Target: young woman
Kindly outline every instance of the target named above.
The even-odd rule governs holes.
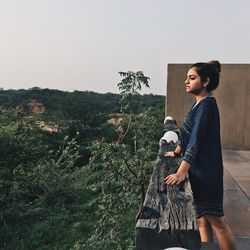
[[[194,197],[198,220],[198,224],[202,242],[213,242],[213,229],[223,250],[235,250],[236,246],[234,238],[223,212],[223,168],[221,147],[220,134],[220,121],[218,108],[215,98],[211,96],[213,91],[219,86],[220,63],[217,61],[212,61],[208,63],[197,63],[191,66],[187,74],[187,78],[185,82],[186,88],[186,92],[194,95],[196,99],[196,103],[191,107],[190,111],[186,114],[183,125],[180,129],[180,146],[177,146],[174,152],[167,152],[165,156],[174,157],[182,153],[183,159],[177,173],[169,175],[165,179],[166,184],[173,185],[181,183],[185,178],[188,172]]]

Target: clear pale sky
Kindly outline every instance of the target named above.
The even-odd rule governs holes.
[[[76,90],[89,90],[103,93],[108,92],[118,93],[117,84],[120,79],[118,71],[142,71],[151,78],[150,87],[145,93],[151,93],[165,95],[166,89],[167,63],[191,63],[213,59],[219,60],[223,63],[250,63],[250,1],[246,0],[154,0],[0,0],[0,87],[7,89],[25,89],[35,87],[58,89],[71,91]]]

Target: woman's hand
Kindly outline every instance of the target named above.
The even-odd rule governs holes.
[[[189,163],[184,160],[183,160],[177,172],[173,174],[169,175],[163,179],[167,185],[177,185],[184,181],[187,175],[188,171],[191,166]]]
[[[179,155],[180,155],[182,150],[180,146],[177,146],[175,150],[173,151],[169,151],[165,153],[165,156],[171,157],[175,157]]]
[[[181,175],[177,173],[169,175],[168,176],[164,178],[165,183],[168,185],[177,185],[184,181],[186,177],[186,175]]]
[[[172,157],[176,157],[176,153],[173,151],[169,151],[165,153],[165,156]]]

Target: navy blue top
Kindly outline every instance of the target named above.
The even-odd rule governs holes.
[[[183,159],[191,164],[189,172],[190,181],[197,207],[198,218],[206,214],[218,216],[223,216],[223,166],[220,133],[220,120],[218,108],[216,101],[214,97],[206,97],[200,101],[197,105],[193,105],[189,112],[186,114],[183,125],[180,129],[180,142],[183,155]]]

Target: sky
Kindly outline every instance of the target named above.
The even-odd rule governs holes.
[[[246,0],[173,0],[13,0],[0,0],[0,87],[6,89],[26,89],[34,87],[57,89],[69,91],[77,90],[82,91],[88,90],[103,93],[109,92],[118,93],[117,83],[121,80],[118,71],[143,71],[146,76],[150,77],[150,89],[144,90],[143,93],[166,95],[167,67],[168,63],[192,63],[214,59],[218,60],[222,63],[250,63],[250,1]]]

